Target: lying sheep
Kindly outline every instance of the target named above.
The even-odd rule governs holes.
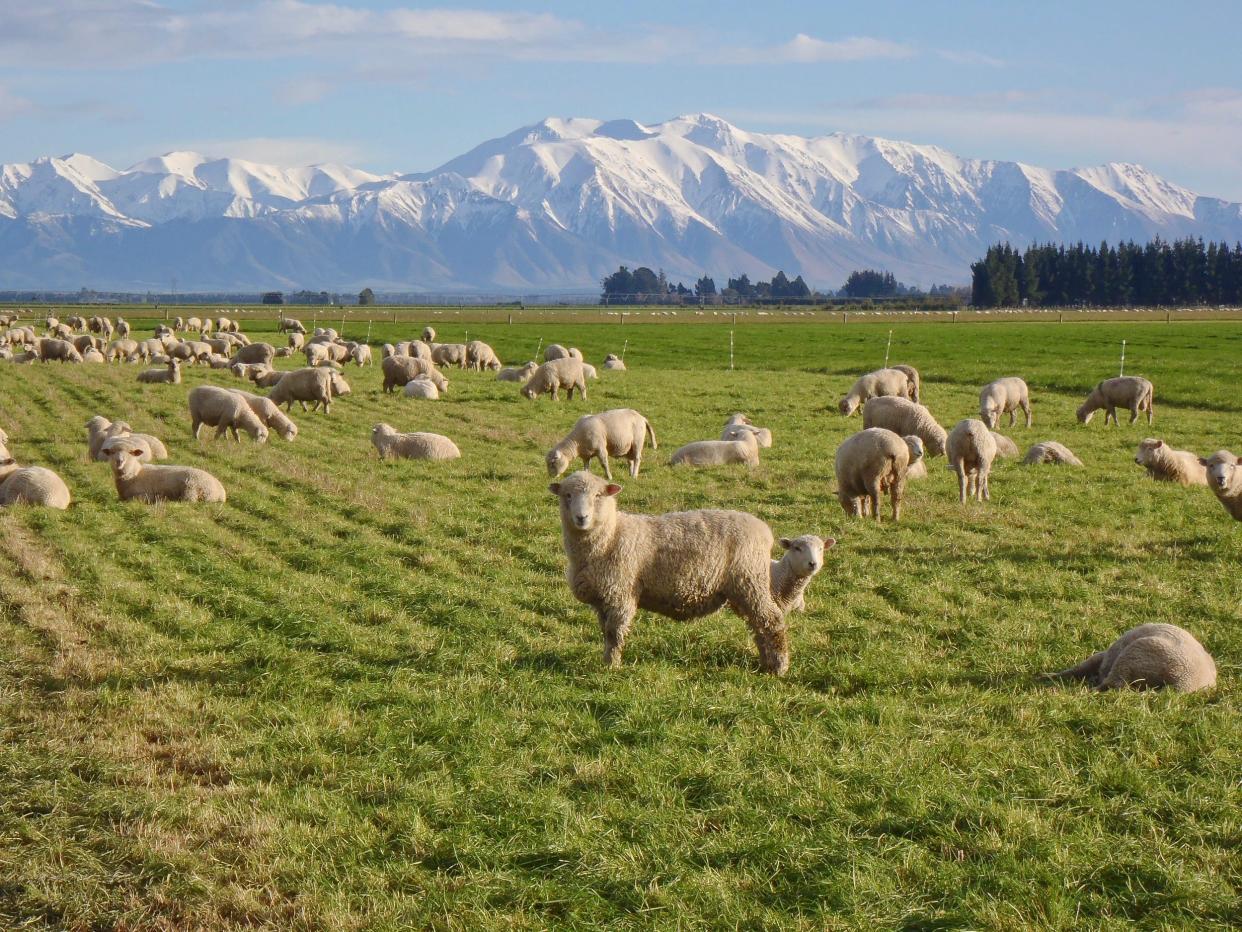
[[[271,388],[278,384],[286,373],[282,371],[271,369],[251,368],[246,374],[247,378],[261,388]]]
[[[115,484],[121,501],[137,500],[149,503],[168,501],[201,502],[223,502],[227,499],[224,487],[216,478],[206,471],[192,467],[147,465],[140,461],[144,450],[128,442],[130,438],[120,437],[109,439],[103,448],[104,457],[112,464]]]
[[[596,369],[593,365],[583,362],[582,366],[584,375],[586,379],[598,379],[598,374]]]
[[[459,458],[461,453],[451,439],[439,434],[423,432],[399,433],[388,424],[380,423],[373,428],[371,439],[381,459],[398,458],[437,460],[445,460]]]
[[[83,361],[82,356],[73,344],[65,340],[52,338],[40,338],[35,345],[35,350],[38,358],[44,362],[57,361],[62,363],[79,363]]]
[[[908,399],[898,396],[883,396],[870,398],[863,407],[863,428],[880,427],[886,428],[901,436],[912,435],[923,439],[928,456],[944,455],[947,436],[946,431],[935,419],[927,408]]]
[[[880,521],[880,500],[883,493],[888,492],[892,508],[892,521],[899,521],[909,464],[910,449],[901,436],[885,428],[869,428],[854,434],[843,441],[836,451],[835,464],[838,500],[846,513],[856,517],[874,516],[876,521]]]
[[[429,400],[438,400],[440,396],[437,386],[425,375],[421,375],[405,384],[403,391],[404,395],[409,398]]]
[[[144,463],[154,460],[167,459],[169,454],[164,444],[158,438],[148,434],[135,434],[128,423],[120,421],[112,422],[101,416],[94,416],[85,425],[88,431],[88,453],[91,461],[102,461],[107,458],[102,454],[102,447],[108,440],[119,437],[125,437],[136,445],[145,448],[142,458]]]
[[[141,383],[180,384],[182,380],[179,360],[171,359],[165,368],[148,369],[138,373],[137,381]]]
[[[561,345],[553,343],[548,346],[545,350],[544,355],[545,362],[566,358],[570,358],[570,353],[568,349]]]
[[[779,538],[779,544],[786,551],[781,560],[770,561],[769,585],[774,600],[780,605],[787,606],[786,613],[806,610],[804,592],[810,581],[822,567],[824,551],[833,547],[836,542],[833,538],[824,539],[814,535],[803,535],[796,538]]]
[[[105,364],[106,360],[103,354],[95,348],[91,347],[82,352],[82,362],[89,364]]]
[[[614,409],[598,414],[584,415],[578,419],[571,431],[548,452],[544,460],[550,477],[558,477],[568,469],[574,459],[581,457],[584,471],[593,457],[599,460],[608,479],[612,478],[610,469],[609,455],[628,459],[631,478],[638,475],[645,441],[649,435],[653,449],[658,449],[653,429],[647,419],[638,411],[631,409]]]
[[[725,441],[719,440],[696,441],[686,444],[673,453],[669,463],[673,466],[684,465],[702,468],[733,464],[743,464],[752,468],[759,465],[759,450],[757,438],[753,433],[746,432],[739,435],[738,439]]]
[[[1029,388],[1023,379],[1015,377],[1006,377],[995,380],[984,387],[980,394],[980,418],[990,430],[998,427],[1000,415],[1009,413],[1009,426],[1014,426],[1016,419],[1016,412],[1019,408],[1023,411],[1027,428],[1032,427],[1032,413],[1029,398]]]
[[[624,371],[626,368],[624,361],[614,354],[611,353],[606,355],[603,365],[604,369],[609,370],[615,370]]]
[[[568,398],[572,400],[575,388],[579,393],[580,398],[585,401],[587,397],[583,365],[580,360],[566,357],[546,362],[537,368],[534,373],[521,390],[521,394],[530,399],[535,399],[549,390],[554,401],[559,399],[559,390],[565,387],[568,391]]]
[[[63,510],[68,509],[71,499],[70,493],[65,483],[55,472],[40,466],[19,467],[11,457],[5,456],[0,462],[0,506],[29,505],[48,507]]]
[[[909,380],[904,372],[893,368],[885,368],[868,373],[858,378],[847,394],[841,400],[838,406],[841,413],[846,416],[850,416],[864,403],[870,398],[884,396],[893,396],[910,397]]]
[[[1242,521],[1242,458],[1226,450],[1219,450],[1210,457],[1199,460],[1205,468],[1209,487],[1223,506],[1235,520]]]
[[[533,361],[529,361],[520,367],[507,367],[502,369],[496,376],[496,380],[500,381],[521,382],[526,382],[533,374],[538,367],[537,363]]]
[[[1156,480],[1176,482],[1183,486],[1200,485],[1204,486],[1208,485],[1206,469],[1199,456],[1189,451],[1174,450],[1160,439],[1146,438],[1139,443],[1134,461],[1145,468],[1149,477]]]
[[[309,367],[285,373],[270,391],[269,397],[272,402],[278,405],[285,405],[287,410],[291,410],[292,402],[297,401],[305,412],[307,402],[311,402],[311,411],[322,404],[325,415],[330,413],[331,398],[338,392],[335,385],[344,385],[344,380],[331,370],[319,367]],[[349,386],[345,385],[346,393]]]
[[[477,371],[490,370],[497,370],[501,369],[501,363],[493,348],[488,344],[482,341],[474,340],[465,345],[466,357],[466,367]]]
[[[1024,465],[1052,464],[1057,465],[1082,466],[1083,464],[1068,448],[1056,441],[1044,441],[1031,446],[1023,460]]]
[[[1111,419],[1114,424],[1118,424],[1116,412],[1117,407],[1127,408],[1131,411],[1130,425],[1137,420],[1140,412],[1146,411],[1148,425],[1154,421],[1154,388],[1151,382],[1145,378],[1129,376],[1108,379],[1099,383],[1076,412],[1079,423],[1088,424],[1097,410],[1106,409],[1105,425]]]
[[[229,389],[242,398],[261,422],[269,431],[273,430],[286,441],[291,441],[296,438],[298,431],[296,424],[269,398],[239,389]]]
[[[204,385],[191,389],[188,396],[192,436],[198,440],[202,425],[217,428],[216,439],[226,436],[231,431],[234,440],[239,440],[239,429],[244,429],[256,443],[265,443],[268,438],[268,429],[251,408],[246,399],[231,390],[214,386]]]
[[[921,438],[912,435],[902,436],[909,451],[910,457],[906,475],[907,481],[916,480],[926,478],[928,474],[925,456],[925,447]]]
[[[1171,624],[1150,623],[1138,626],[1124,633],[1105,650],[1094,654],[1076,666],[1050,675],[1054,678],[1084,680],[1096,690],[1131,688],[1140,689],[1169,687],[1179,692],[1188,693],[1215,686],[1216,668],[1213,659],[1198,641],[1186,630]]]
[[[908,386],[908,393],[907,398],[917,404],[921,403],[921,376],[917,369],[911,366],[902,364],[889,367],[902,372],[907,376]]]
[[[991,432],[982,421],[975,419],[965,419],[957,423],[949,435],[946,447],[949,460],[949,469],[958,475],[959,501],[964,504],[969,496],[984,501],[990,501],[989,475],[996,452],[996,444]]]
[[[1020,451],[1016,443],[1011,439],[995,431],[991,431],[992,436],[997,448],[996,456],[999,458],[1010,458],[1020,456]]]
[[[752,424],[748,416],[740,412],[731,415],[727,421],[722,432],[720,440],[736,440],[744,433],[753,433],[760,448],[771,448],[773,439],[771,429],[756,427]]]

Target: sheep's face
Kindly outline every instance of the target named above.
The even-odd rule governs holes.
[[[815,535],[804,535],[793,539],[781,538],[779,542],[786,552],[783,559],[795,575],[800,578],[813,576],[822,568],[824,560],[824,551],[835,545],[835,539],[823,539]]]
[[[521,394],[528,399],[532,399],[536,398],[536,394],[534,390],[531,386],[527,385],[521,389]]]
[[[568,453],[558,449],[552,449],[547,454],[545,458],[546,465],[549,476],[558,477],[563,474],[570,464],[571,459]]]
[[[558,497],[563,527],[579,532],[586,532],[597,526],[606,525],[615,514],[615,497],[621,490],[621,486],[606,482],[585,471],[578,471],[564,481],[550,484],[548,489]]]
[[[841,414],[845,416],[851,415],[858,408],[858,401],[853,398],[843,398],[839,403],[838,407]]]
[[[1213,490],[1225,491],[1231,488],[1242,464],[1242,457],[1238,457],[1227,451],[1221,450],[1206,459],[1200,459],[1200,463],[1206,467],[1208,483]]]
[[[351,388],[342,376],[335,372],[331,373],[331,394],[334,396],[342,396],[351,394]]]
[[[280,436],[286,441],[291,441],[295,439],[298,433],[297,425],[290,420],[286,420],[286,422],[280,425],[278,429]]]
[[[924,443],[920,437],[910,435],[903,438],[909,450],[910,456],[909,463],[913,464],[924,457],[925,453]]]
[[[1163,446],[1163,441],[1158,439],[1150,438],[1142,440],[1136,452],[1135,461],[1138,465],[1147,466],[1154,460],[1155,452]]]
[[[131,479],[138,475],[142,467],[141,462],[144,455],[148,451],[138,444],[125,437],[119,437],[105,443],[102,451],[106,460],[110,462],[118,476],[123,479]]]
[[[1096,409],[1089,400],[1076,410],[1076,415],[1077,419],[1080,423],[1085,425],[1090,423]]]

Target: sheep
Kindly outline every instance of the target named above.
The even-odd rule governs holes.
[[[1008,458],[1020,456],[1020,450],[1016,443],[1011,439],[995,431],[991,431],[997,449],[996,456],[999,458]]]
[[[420,359],[429,364],[434,364],[432,347],[429,341],[414,340],[400,345],[398,350],[404,350],[398,354]]]
[[[1015,377],[1007,377],[994,380],[981,390],[979,398],[980,418],[989,429],[995,429],[999,424],[999,417],[1007,412],[1010,416],[1009,425],[1013,428],[1016,418],[1016,410],[1020,408],[1024,412],[1026,428],[1031,428],[1033,419],[1029,398],[1029,388],[1023,379]]]
[[[753,426],[748,416],[740,412],[731,415],[727,421],[720,438],[722,440],[736,440],[744,433],[751,433],[755,435],[759,448],[771,448],[773,439],[771,430],[767,428],[761,428]]]
[[[494,350],[491,346],[482,341],[475,340],[466,344],[466,367],[477,371],[490,370],[497,370],[501,369],[501,363]]]
[[[1117,425],[1116,407],[1128,407],[1131,413],[1130,424],[1135,422],[1141,412],[1145,411],[1149,425],[1154,421],[1154,388],[1151,382],[1144,378],[1131,376],[1107,379],[1096,386],[1076,412],[1078,422],[1088,425],[1096,410],[1106,409],[1105,425],[1110,419]]]
[[[620,667],[624,642],[638,608],[646,609],[680,621],[711,615],[727,604],[749,625],[763,670],[782,676],[789,668],[788,632],[785,617],[792,603],[781,601],[771,589],[772,531],[754,515],[734,511],[703,510],[657,515],[631,514],[617,510],[616,499],[622,488],[583,470],[549,486],[550,492],[558,498],[569,588],[576,599],[596,610],[604,642],[603,662],[610,667]]]
[[[226,437],[231,430],[234,440],[239,440],[239,428],[244,429],[256,443],[266,443],[269,433],[263,422],[251,408],[247,400],[229,389],[207,385],[192,388],[188,396],[188,403],[191,419],[191,435],[198,440],[202,426],[217,427],[216,438]]]
[[[79,363],[83,361],[82,356],[72,343],[64,340],[53,338],[41,338],[35,345],[35,350],[38,358],[44,362],[57,361],[64,363]]]
[[[606,355],[603,365],[604,370],[615,370],[624,371],[626,368],[624,361],[614,354],[611,353]]]
[[[123,437],[146,449],[141,462],[150,462],[156,459],[167,459],[169,455],[162,441],[152,435],[146,434],[135,434],[127,423],[120,421],[112,422],[101,416],[94,416],[85,425],[88,431],[88,453],[90,461],[103,461],[102,448],[107,441],[115,437]]]
[[[317,367],[332,361],[332,353],[327,342],[315,343],[307,343],[304,349],[307,367]]]
[[[265,342],[260,342],[241,347],[233,357],[234,363],[270,365],[275,357],[275,347]]]
[[[285,372],[272,388],[268,397],[276,405],[285,405],[287,410],[291,410],[292,403],[297,400],[305,412],[307,401],[312,402],[312,410],[322,404],[325,414],[329,414],[331,400],[333,396],[332,381],[333,374],[330,370],[319,367],[311,367]]]
[[[283,333],[291,332],[300,336],[305,336],[306,329],[300,320],[281,316],[278,320],[278,332]]]
[[[1082,466],[1083,464],[1068,448],[1056,441],[1044,441],[1031,446],[1023,460],[1024,465],[1052,464],[1057,465]]]
[[[916,404],[920,404],[921,386],[921,376],[917,369],[908,365],[892,365],[890,368],[903,372],[907,376],[908,386],[908,393],[907,397]]]
[[[124,338],[129,336],[131,329],[130,324],[122,318],[118,317],[116,324],[116,332],[118,336]]]
[[[383,376],[382,388],[385,393],[389,393],[421,375],[427,376],[436,386],[439,391],[443,392],[447,390],[448,382],[433,364],[427,361],[408,356],[397,355],[381,360],[381,369]]]
[[[863,408],[863,428],[884,427],[902,436],[909,435],[918,436],[923,440],[928,456],[944,455],[947,433],[926,407],[899,396],[881,396],[868,399]]]
[[[846,514],[858,517],[873,516],[877,522],[881,520],[880,511],[880,498],[885,491],[889,493],[892,509],[892,521],[899,522],[910,457],[910,449],[900,435],[883,428],[869,428],[856,433],[845,439],[836,450],[835,467],[838,500]]]
[[[990,501],[989,479],[991,466],[996,454],[996,444],[989,429],[981,420],[968,418],[958,422],[948,436],[947,451],[949,462],[948,468],[958,475],[959,501],[965,504],[967,497],[975,497],[982,501]]]
[[[197,317],[190,317],[185,320],[184,327],[185,331],[201,331],[203,324],[201,319]]]
[[[424,343],[429,344],[433,343],[435,341],[436,333],[435,329],[430,326],[426,326],[422,332],[421,338]]]
[[[149,359],[153,356],[166,353],[167,348],[161,340],[157,339],[148,339],[138,342],[138,353],[145,358]],[[97,340],[97,338],[91,338],[90,339]]]
[[[278,347],[275,352],[275,358],[288,358],[292,357],[294,350],[289,347]]]
[[[1206,458],[1200,459],[1200,463],[1205,467],[1209,487],[1223,506],[1235,520],[1242,521],[1242,467],[1242,458],[1226,450],[1221,450]]]
[[[577,347],[570,347],[568,350],[568,357],[584,361],[583,353]]]
[[[266,388],[272,388],[280,382],[286,373],[285,372],[272,369],[261,369],[251,368],[246,374],[247,378],[259,387]]]
[[[352,360],[357,366],[372,365],[373,361],[372,349],[368,344],[354,344],[350,352],[350,356]]]
[[[97,337],[87,334],[83,334],[74,338],[70,341],[79,352],[83,354],[89,349],[102,350],[104,347],[103,342]]]
[[[737,439],[728,441],[716,440],[699,441],[688,443],[674,452],[669,461],[671,466],[686,465],[701,468],[740,463],[752,468],[759,465],[758,441],[754,434],[745,431]]]
[[[1146,437],[1138,446],[1135,457],[1136,464],[1145,467],[1148,477],[1158,480],[1176,482],[1184,486],[1198,485],[1208,486],[1206,470],[1199,457],[1192,452],[1175,450],[1171,448],[1160,439]]]
[[[82,353],[82,362],[90,364],[102,364],[106,363],[106,359],[100,351],[92,347],[90,347]]]
[[[585,379],[598,379],[598,374],[596,368],[592,365],[584,362],[582,367]]]
[[[439,400],[439,391],[435,384],[426,375],[421,375],[405,384],[403,391],[404,395],[409,398],[415,398],[427,400]]]
[[[502,369],[496,376],[496,381],[524,382],[528,380],[538,367],[537,363],[533,361],[529,361],[520,367],[507,367]]]
[[[891,368],[886,368],[867,373],[857,379],[849,391],[839,402],[838,407],[843,415],[850,416],[864,403],[872,397],[885,396],[894,396],[909,397],[909,380],[904,372]]]
[[[788,606],[786,612],[805,611],[805,589],[823,565],[824,551],[833,547],[837,541],[831,538],[824,539],[814,535],[803,535],[796,538],[780,538],[778,542],[785,552],[781,560],[770,560],[769,586],[774,599],[779,604]]]
[[[373,428],[371,439],[381,459],[396,458],[443,460],[459,458],[461,453],[451,439],[439,434],[423,432],[399,433],[388,424],[380,423]]]
[[[1188,693],[1215,686],[1216,668],[1213,659],[1196,638],[1183,628],[1171,624],[1150,623],[1137,626],[1124,633],[1105,650],[1094,654],[1076,666],[1048,675],[1052,678],[1084,680],[1095,690],[1130,688],[1140,689],[1169,687],[1179,692]]]
[[[179,360],[173,359],[168,362],[166,368],[148,369],[138,373],[137,382],[144,383],[180,384],[182,380]]]
[[[467,360],[467,348],[465,344],[455,343],[451,344],[438,344],[432,351],[432,361],[439,366],[455,366],[459,368],[466,368]]]
[[[588,469],[591,458],[599,459],[607,478],[611,480],[609,455],[628,459],[631,477],[637,477],[640,469],[643,447],[649,435],[653,449],[659,449],[654,432],[648,420],[638,411],[631,409],[613,409],[599,414],[585,415],[579,418],[570,432],[547,453],[545,459],[548,474],[554,478],[564,474],[574,459],[580,457],[583,461],[583,469]]]
[[[906,477],[908,481],[926,478],[928,474],[925,456],[925,447],[922,439],[916,436],[910,435],[902,438],[906,443],[910,456]]]
[[[239,389],[228,389],[242,398],[266,428],[273,430],[286,441],[293,441],[298,433],[297,425],[269,398]]]
[[[188,341],[183,341],[172,348],[169,354],[172,357],[191,364],[196,361],[206,361],[213,354],[210,345],[202,341]]]
[[[183,318],[177,315],[174,319],[171,329],[175,331],[185,329],[185,322]]]
[[[112,464],[115,485],[121,501],[137,500],[149,503],[168,501],[201,502],[226,502],[226,492],[220,481],[206,471],[194,467],[146,465],[140,460],[144,450],[130,442],[128,437],[117,437],[107,441],[103,448],[104,457]]]
[[[571,357],[568,349],[558,344],[554,343],[545,348],[544,355],[545,362]]]
[[[553,400],[559,400],[559,388],[568,388],[568,398],[572,401],[574,389],[578,390],[582,401],[587,399],[585,379],[581,361],[566,357],[546,362],[537,368],[534,373],[521,389],[521,394],[530,399],[535,399],[544,393],[550,391]]]
[[[288,335],[288,343],[286,347],[294,351],[302,350],[306,343],[304,334],[299,332],[293,332]]]
[[[51,470],[38,466],[19,467],[11,457],[5,456],[0,462],[0,506],[25,505],[43,506],[63,510],[67,509],[71,501],[70,493],[62,478]]]
[[[117,339],[109,343],[106,352],[106,356],[110,362],[127,360],[129,357],[139,353],[140,349],[138,342],[131,339]]]

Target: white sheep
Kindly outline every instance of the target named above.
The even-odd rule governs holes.
[[[1008,413],[1010,427],[1014,426],[1016,419],[1016,412],[1019,408],[1023,411],[1027,428],[1032,426],[1032,412],[1030,403],[1028,386],[1023,379],[1015,377],[998,378],[981,389],[979,400],[980,418],[989,429],[995,429],[999,424],[999,419],[1002,414]]]
[[[893,522],[899,521],[909,464],[910,449],[901,436],[885,428],[868,428],[854,434],[841,443],[835,454],[835,469],[838,499],[845,513],[858,517],[873,515],[876,521],[880,521],[880,500],[883,493],[888,492],[891,501]]]
[[[1200,463],[1205,467],[1209,487],[1222,505],[1235,520],[1242,521],[1242,458],[1226,450],[1219,450],[1210,457],[1201,459]]]
[[[94,416],[85,425],[88,431],[88,450],[90,461],[102,461],[106,459],[102,452],[102,447],[108,440],[118,437],[124,437],[136,445],[145,448],[141,459],[144,463],[168,458],[169,454],[164,444],[156,436],[133,432],[129,424],[121,421],[112,422],[101,416]]]
[[[626,366],[623,360],[615,354],[610,353],[606,355],[603,365],[603,368],[607,370],[615,370],[622,371],[626,370]]]
[[[194,467],[146,465],[141,460],[144,450],[128,442],[130,438],[118,437],[107,441],[103,448],[104,457],[111,463],[119,498],[123,501],[135,499],[149,503],[166,501],[203,502],[225,502],[226,495],[223,485],[210,473]]]
[[[203,385],[191,389],[188,396],[192,436],[198,440],[202,425],[216,428],[216,439],[227,436],[231,432],[234,439],[239,440],[239,429],[244,429],[256,443],[265,443],[268,438],[268,429],[243,397],[231,390],[215,386]]]
[[[269,398],[239,389],[229,389],[244,400],[256,416],[269,431],[273,430],[286,441],[293,441],[298,433],[297,425]]]
[[[369,345],[362,343],[355,343],[350,350],[350,357],[357,366],[372,365],[373,361],[372,349]]]
[[[964,504],[969,496],[984,501],[990,501],[990,491],[989,480],[992,463],[996,455],[996,444],[988,427],[980,420],[968,418],[958,422],[948,436],[946,448],[949,461],[948,468],[958,476],[960,502]]]
[[[570,351],[562,345],[554,343],[545,348],[544,355],[545,362],[571,357]]]
[[[496,376],[497,381],[521,382],[526,382],[533,374],[538,367],[537,363],[533,361],[529,361],[520,367],[507,367],[502,369]]]
[[[610,469],[609,455],[628,459],[631,478],[638,475],[645,441],[649,435],[653,449],[658,449],[654,431],[646,418],[635,409],[614,409],[580,417],[568,434],[547,453],[545,460],[549,476],[558,477],[568,469],[574,459],[581,457],[584,469],[588,469],[592,457],[599,460],[608,479],[612,478]]]
[[[909,435],[902,438],[906,443],[909,451],[910,457],[906,475],[907,481],[916,480],[926,478],[928,474],[925,455],[925,445],[920,437]]]
[[[465,369],[467,364],[467,348],[465,344],[459,343],[439,344],[434,347],[432,354],[432,361],[439,366],[453,366]]]
[[[1139,443],[1134,461],[1145,468],[1149,477],[1158,480],[1176,482],[1184,486],[1208,486],[1206,469],[1198,455],[1188,451],[1174,450],[1160,439],[1154,438],[1146,438]]]
[[[1145,378],[1129,376],[1108,379],[1099,383],[1076,412],[1079,423],[1088,424],[1096,411],[1102,409],[1106,410],[1105,425],[1111,419],[1114,424],[1118,424],[1116,408],[1121,407],[1127,408],[1131,411],[1130,425],[1138,419],[1140,412],[1146,412],[1148,425],[1154,421],[1154,388],[1152,383]]]
[[[908,386],[908,393],[907,398],[917,404],[921,403],[921,375],[917,369],[908,365],[901,364],[889,367],[902,372],[907,376]]]
[[[947,433],[926,407],[900,396],[881,396],[868,399],[863,408],[863,428],[880,427],[888,429],[901,436],[912,435],[921,438],[925,444],[927,455],[936,456],[945,454]]]
[[[895,368],[885,368],[868,373],[858,378],[849,391],[841,400],[838,406],[841,413],[846,416],[850,416],[864,403],[872,397],[889,396],[899,396],[908,398],[910,393],[909,379],[905,373]]]
[[[422,332],[421,338],[424,343],[429,344],[433,343],[435,341],[436,333],[435,329],[430,326],[426,326]]]
[[[824,551],[833,547],[837,541],[831,538],[824,539],[814,535],[803,535],[796,538],[780,538],[778,543],[786,551],[781,560],[771,560],[769,583],[774,600],[780,605],[787,606],[786,612],[806,611],[804,592],[811,580],[824,565]]]
[[[447,390],[448,382],[432,362],[418,358],[402,355],[394,355],[381,360],[381,371],[383,375],[382,390],[388,394],[423,374],[436,384],[437,389],[442,392]]]
[[[559,390],[565,387],[568,391],[568,396],[571,401],[575,388],[579,392],[581,399],[586,401],[587,395],[582,360],[565,357],[546,362],[537,368],[534,373],[521,390],[521,394],[530,399],[536,399],[542,394],[550,391],[553,400],[559,400]]]
[[[1179,692],[1188,693],[1215,686],[1216,680],[1216,666],[1212,658],[1197,639],[1183,628],[1171,624],[1150,623],[1138,626],[1124,633],[1105,650],[1094,654],[1076,666],[1050,675],[1055,678],[1084,680],[1096,690],[1131,688],[1141,689],[1169,687]]]
[[[1084,464],[1066,447],[1057,441],[1042,441],[1031,446],[1023,460],[1024,465],[1050,464],[1055,465],[1082,466]]]
[[[181,384],[182,379],[179,360],[171,359],[165,368],[147,369],[138,373],[137,380],[142,383]]]
[[[461,454],[458,448],[450,438],[438,434],[425,432],[398,433],[391,425],[380,423],[373,428],[371,439],[381,459],[398,458],[444,460],[459,458]]]
[[[432,380],[425,375],[421,375],[406,383],[403,390],[405,397],[426,400],[438,400],[440,396],[438,388]]]
[[[44,362],[57,361],[64,363],[82,363],[82,356],[74,345],[66,340],[51,338],[41,338],[34,344],[37,357]]]
[[[19,467],[11,457],[5,456],[0,462],[0,506],[25,505],[43,506],[63,510],[67,509],[71,501],[70,492],[61,477],[51,470],[38,466]]]
[[[997,451],[996,456],[999,458],[1010,458],[1020,456],[1020,450],[1016,443],[1011,439],[993,430],[991,432],[996,445]]]
[[[502,365],[497,355],[492,347],[483,341],[475,340],[466,344],[466,367],[477,371],[490,370],[499,370]]]
[[[629,514],[616,509],[616,496],[622,489],[583,470],[548,487],[558,497],[569,585],[574,598],[596,610],[604,640],[604,663],[615,668],[621,663],[624,641],[639,608],[682,621],[712,614],[727,604],[749,624],[764,670],[781,676],[789,667],[788,629],[784,618],[790,606],[774,597],[770,581],[773,534],[766,524],[752,515],[736,511],[704,510],[656,515]]]
[[[734,440],[711,440],[691,442],[681,447],[672,454],[670,461],[671,466],[685,465],[701,468],[735,464],[743,464],[752,468],[759,465],[759,448],[756,436],[752,433],[744,432]]]
[[[773,437],[770,429],[757,427],[752,424],[748,416],[740,412],[736,412],[729,417],[722,432],[720,440],[736,440],[744,433],[753,433],[760,448],[768,448],[772,447]]]
[[[325,415],[330,413],[331,400],[337,392],[334,386],[340,376],[332,370],[320,367],[309,367],[284,373],[272,388],[268,397],[276,405],[285,405],[286,410],[291,410],[292,402],[297,401],[305,412],[307,402],[311,402],[311,411],[322,404]]]

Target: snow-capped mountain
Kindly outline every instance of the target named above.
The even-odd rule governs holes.
[[[1048,170],[1019,163],[966,159],[940,148],[839,133],[815,138],[746,132],[717,117],[699,113],[648,126],[630,120],[550,119],[483,144],[429,173],[378,175],[338,165],[286,168],[177,151],[118,171],[84,154],[0,166],[0,288],[161,288],[175,276],[183,290],[250,290],[271,288],[435,290],[583,290],[622,264],[663,268],[674,280],[742,273],[763,278],[780,269],[822,287],[836,287],[854,268],[884,268],[908,283],[965,282],[969,264],[993,243],[1195,237],[1242,240],[1242,205],[1197,195],[1133,164],[1115,163],[1088,169]]]

